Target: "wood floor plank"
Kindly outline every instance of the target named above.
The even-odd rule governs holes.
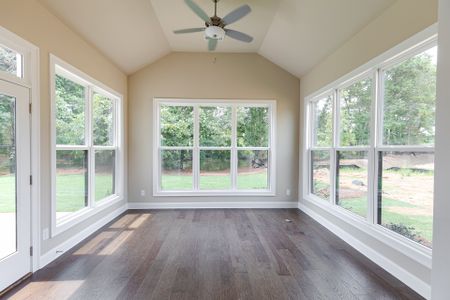
[[[294,209],[227,209],[214,209],[194,210],[148,210],[128,211],[43,269],[39,271],[26,281],[5,295],[5,299],[56,299],[60,300],[69,299],[205,299],[333,299],[423,299],[413,291],[306,215]]]

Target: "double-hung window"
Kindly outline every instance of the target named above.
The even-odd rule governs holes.
[[[52,56],[51,66],[52,70],[53,143],[54,147],[53,162],[53,191],[52,212],[53,234],[59,232],[64,225],[69,225],[80,220],[80,216],[91,213],[100,207],[122,197],[121,183],[119,179],[121,166],[123,161],[121,152],[120,125],[121,96],[97,83],[71,66]]]
[[[274,147],[273,143],[275,101],[224,101],[155,99],[154,109],[155,113],[155,152],[154,195],[176,195],[247,194],[274,195]]]
[[[435,110],[437,45],[435,36],[417,45],[385,59],[354,76],[340,80],[316,95],[308,98],[308,128],[306,149],[308,182],[307,196],[319,203],[328,202],[345,215],[355,218],[359,217],[397,238],[400,234],[405,243],[431,248],[432,242]]]

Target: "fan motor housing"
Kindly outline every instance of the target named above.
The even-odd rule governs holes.
[[[205,37],[208,39],[223,40],[225,36],[225,30],[222,28],[218,26],[210,26],[205,29]]]

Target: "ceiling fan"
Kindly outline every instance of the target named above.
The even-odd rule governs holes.
[[[253,37],[239,31],[226,28],[225,27],[238,21],[251,12],[251,7],[245,4],[232,11],[223,18],[217,17],[217,4],[220,0],[212,0],[214,3],[214,16],[209,17],[204,10],[197,5],[193,0],[185,0],[185,2],[192,11],[205,22],[206,27],[177,30],[174,31],[175,34],[180,34],[200,32],[205,31],[205,39],[208,40],[208,47],[209,51],[213,51],[216,49],[218,41],[224,39],[225,35],[236,40],[248,43],[253,42]]]

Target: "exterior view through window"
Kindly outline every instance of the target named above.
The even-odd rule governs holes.
[[[271,184],[272,144],[272,126],[274,103],[269,101],[261,102],[239,103],[235,101],[205,102],[186,102],[171,100],[155,100],[158,117],[155,126],[159,129],[159,133],[156,137],[159,151],[156,158],[160,167],[156,177],[158,181],[157,192],[191,192],[208,193],[208,191],[229,192],[270,192],[272,188]]]
[[[56,224],[64,221],[81,211],[95,207],[96,203],[101,202],[117,195],[116,182],[116,174],[118,158],[117,154],[119,145],[117,136],[118,120],[117,115],[119,98],[82,79],[59,66],[55,64],[54,89],[54,119],[55,141],[55,156],[54,183],[55,187],[54,202],[54,213],[56,217]]]
[[[341,84],[321,95],[309,99],[309,116],[310,128],[308,144],[310,194],[320,201],[328,201],[350,213],[382,226],[387,229],[431,249],[432,243],[434,157],[434,147],[437,43],[433,41],[421,45],[345,83]]]
[[[3,72],[21,78],[23,77],[23,56],[19,53],[15,51],[10,49],[7,47],[0,44],[0,72]]]

